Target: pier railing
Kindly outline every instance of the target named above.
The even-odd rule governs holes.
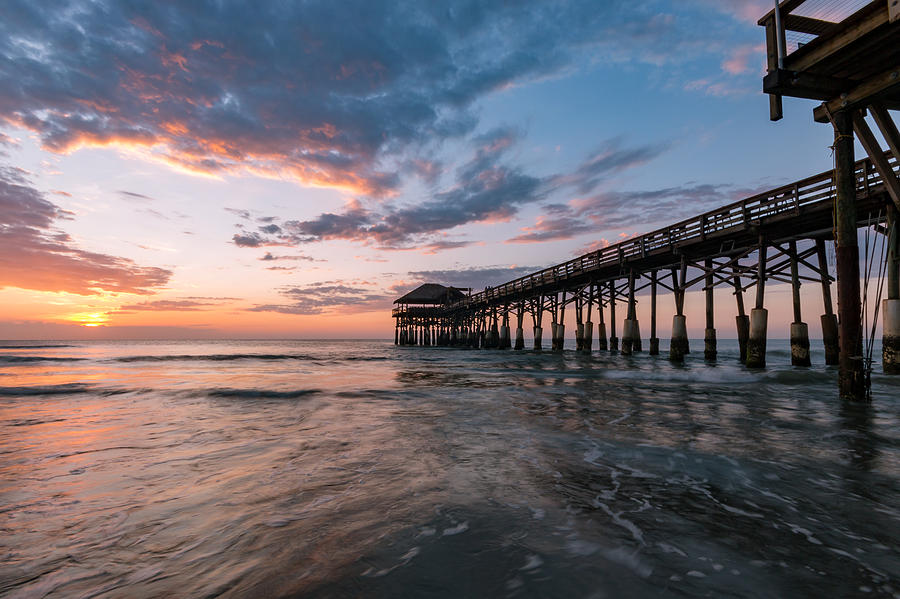
[[[800,216],[807,210],[830,204],[835,198],[834,171],[827,171],[811,177],[758,194],[660,229],[588,253],[571,260],[484,290],[448,306],[450,310],[495,304],[529,295],[536,289],[555,285],[562,281],[592,273],[660,252],[671,253],[679,247],[717,237],[726,237],[738,231]],[[867,197],[871,190],[882,183],[881,178],[869,158],[856,162],[857,192],[862,197]],[[894,171],[898,171],[898,161],[887,151],[885,155]]]

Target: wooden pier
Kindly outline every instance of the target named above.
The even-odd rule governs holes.
[[[840,345],[840,396],[856,401],[868,398],[867,380],[861,347],[860,290],[857,191],[854,181],[854,141],[856,135],[882,179],[885,189],[896,207],[900,208],[900,181],[892,165],[885,160],[883,152],[867,121],[868,112],[894,155],[900,157],[900,134],[888,110],[900,108],[900,0],[874,0],[864,4],[848,0],[776,0],[773,9],[758,22],[766,29],[767,71],[762,87],[770,100],[770,119],[775,121],[783,118],[782,95],[823,101],[813,112],[814,120],[833,125],[835,165],[834,236],[837,267],[840,337],[848,341]],[[895,370],[900,349],[900,296],[892,269],[896,267],[897,252],[895,233],[890,245],[888,296],[881,307],[884,314],[884,361],[886,370]],[[892,212],[892,230],[896,229],[896,212]]]
[[[898,163],[900,136],[888,110],[900,107],[900,0],[876,0],[837,20],[829,16],[843,4],[821,0],[784,0],[758,22],[767,29],[768,69],[763,90],[770,95],[770,119],[781,119],[783,95],[823,100],[814,113],[815,120],[834,124],[835,169],[762,193],[531,274],[472,293],[435,284],[426,285],[395,301],[396,343],[524,349],[525,314],[530,315],[535,349],[541,350],[547,323],[552,350],[564,349],[566,308],[575,309],[575,350],[591,352],[596,317],[598,351],[619,351],[615,306],[624,303],[621,354],[643,351],[643,340],[635,308],[637,293],[650,288],[649,354],[659,354],[657,327],[659,289],[670,292],[675,300],[669,358],[679,362],[690,350],[683,304],[687,290],[704,289],[706,304],[704,358],[717,360],[714,288],[724,286],[733,290],[741,361],[751,368],[765,367],[768,317],[765,292],[767,280],[792,285],[791,355],[794,366],[810,366],[808,328],[801,315],[800,282],[809,280],[821,286],[823,311],[821,318],[826,363],[839,366],[839,395],[854,402],[868,399],[871,356],[866,354],[859,280],[879,272],[887,283],[886,296],[878,306],[883,316],[883,372],[900,374],[900,181]],[[872,226],[887,250],[870,272],[861,274],[857,229]],[[837,308],[835,312],[825,244],[833,241],[837,264]],[[881,148],[865,118],[870,112],[889,150]],[[869,157],[854,162],[854,134],[858,136]],[[744,293],[754,292],[748,311]]]
[[[706,291],[705,358],[716,360],[716,327],[713,321],[713,289],[724,285],[735,295],[736,335],[740,343],[742,361],[753,367],[765,366],[766,331],[765,284],[770,280],[793,285],[792,362],[809,366],[809,337],[800,313],[799,284],[811,281],[822,287],[823,313],[821,317],[827,364],[838,364],[838,323],[834,308],[826,258],[826,241],[833,241],[833,209],[837,191],[834,171],[828,171],[739,201],[637,237],[589,253],[520,278],[466,294],[462,289],[427,283],[395,301],[396,343],[403,345],[444,345],[505,349],[524,349],[525,314],[530,316],[535,349],[544,349],[544,328],[550,324],[550,349],[563,350],[565,310],[575,308],[575,349],[587,352],[594,350],[593,335],[595,324],[599,351],[617,351],[616,305],[624,304],[621,352],[626,354],[643,351],[643,340],[635,313],[636,293],[650,288],[649,353],[658,355],[657,319],[660,288],[674,295],[673,335],[668,355],[673,360],[682,360],[689,351],[683,297],[690,288]],[[877,169],[869,158],[856,162],[854,172],[856,221],[860,228],[875,225],[878,232],[897,240],[897,224],[893,204]],[[896,249],[888,266],[888,275],[897,278]],[[883,157],[893,170],[898,170],[897,160],[888,152]],[[745,293],[755,291],[749,312],[745,306]]]

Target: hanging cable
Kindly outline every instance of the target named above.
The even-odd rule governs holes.
[[[878,243],[873,239],[870,245],[870,235],[871,227],[867,227],[865,234],[865,248],[863,300],[864,344],[864,370],[866,394],[867,399],[871,399],[871,375],[873,368],[873,361],[874,345],[882,295],[885,281],[886,269],[887,250],[892,240],[892,230],[886,235],[880,236],[880,252]],[[869,284],[876,259],[878,263],[878,268],[875,293],[875,302],[870,326],[868,315],[868,294]],[[875,223],[882,221],[880,209]],[[868,222],[872,222],[870,213]]]

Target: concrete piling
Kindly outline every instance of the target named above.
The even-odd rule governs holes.
[[[533,349],[536,351],[541,351],[542,347],[541,348],[542,340],[542,327],[538,326],[533,328],[534,341],[533,344]]]
[[[825,314],[821,315],[821,323],[826,365],[839,365],[839,330],[837,317],[834,313],[833,308],[825,245],[825,240],[816,238],[816,245]]]
[[[689,344],[686,326],[686,316],[679,314],[673,315],[672,330],[672,336],[670,346],[669,359],[675,362],[683,362],[685,354],[689,353]]]
[[[767,245],[764,237],[760,235],[758,255],[757,278],[756,301],[755,308],[751,310],[746,365],[752,368],[762,368],[766,365],[767,311],[764,307],[765,280],[767,255]]]
[[[889,213],[887,271],[887,292],[888,298],[883,300],[882,304],[883,322],[882,354],[883,373],[893,375],[900,374],[900,214],[896,209],[892,208]]]
[[[631,355],[633,347],[633,320],[625,318],[623,325],[623,329],[621,351],[621,355]]]
[[[900,299],[894,298],[889,299],[884,299],[882,303],[883,319],[882,360],[884,374],[900,375]]]
[[[689,343],[686,326],[686,318],[683,313],[685,289],[682,287],[686,278],[686,262],[683,261],[680,270],[680,275],[678,269],[673,268],[671,272],[676,308],[676,313],[673,317],[672,332],[672,336],[670,344],[669,359],[675,362],[682,362],[685,355],[689,353]]]
[[[747,347],[747,352],[746,365],[751,368],[765,368],[766,360],[767,311],[765,308],[753,308],[751,312],[749,320],[749,335]]]

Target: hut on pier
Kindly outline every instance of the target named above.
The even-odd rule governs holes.
[[[397,305],[392,312],[395,322],[395,344],[404,345],[429,345],[449,342],[441,339],[446,333],[443,320],[443,307],[461,300],[467,297],[463,289],[434,283],[425,283],[392,302]]]

